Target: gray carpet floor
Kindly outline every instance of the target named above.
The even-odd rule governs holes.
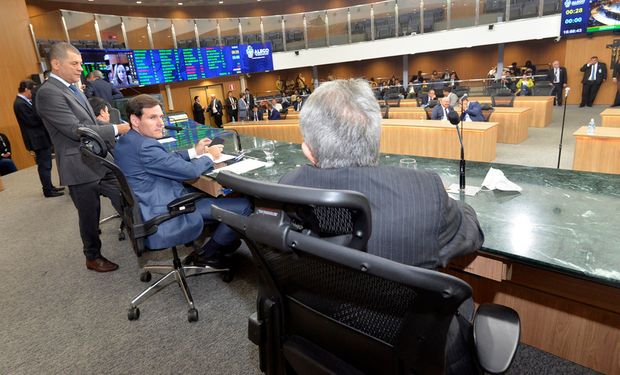
[[[0,342],[0,374],[259,374],[257,349],[247,338],[247,317],[255,310],[256,276],[247,248],[235,253],[240,268],[231,284],[224,283],[217,275],[193,277],[189,281],[201,320],[191,324],[186,321],[186,305],[178,287],[173,285],[158,292],[141,306],[141,319],[134,322],[127,321],[126,312],[130,299],[147,286],[139,281],[139,264],[128,241],[117,241],[118,219],[102,225],[103,254],[120,265],[120,270],[106,275],[85,270],[77,224],[77,215],[68,195],[51,199],[43,199],[35,167],[3,177],[6,190],[0,193],[0,294],[1,298],[0,319],[3,330]],[[498,145],[496,162],[549,167],[555,167],[561,117],[561,109],[554,109],[554,123],[548,128],[538,129],[530,128],[528,140],[519,145]],[[510,374],[589,374],[589,370],[527,346],[522,345]],[[565,135],[562,168],[571,168],[574,145],[572,132],[593,117],[599,122],[598,114],[605,108],[600,106],[590,109],[569,107]],[[109,202],[104,199],[102,217],[113,213]]]

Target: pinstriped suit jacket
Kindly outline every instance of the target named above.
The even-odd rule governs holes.
[[[99,180],[104,176],[107,171],[105,167],[96,163],[88,163],[82,160],[79,149],[80,141],[76,131],[80,127],[89,127],[98,133],[105,140],[114,141],[114,129],[112,125],[105,126],[97,125],[95,115],[85,96],[79,93],[85,102],[80,101],[71,90],[58,80],[52,77],[45,82],[37,91],[35,107],[45,126],[51,138],[55,148],[60,179],[60,184],[68,186],[82,184]]]
[[[406,264],[432,269],[445,266],[452,257],[473,252],[482,246],[484,236],[480,228],[475,211],[468,205],[448,197],[440,177],[434,173],[394,167],[356,167],[333,169],[321,169],[305,164],[282,178],[280,183],[300,186],[344,190],[353,190],[363,193],[369,200],[372,212],[372,234],[368,244],[369,253]]]

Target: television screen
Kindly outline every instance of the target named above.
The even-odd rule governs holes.
[[[271,43],[268,42],[264,44],[258,43],[243,45],[239,45],[239,51],[241,55],[241,71],[244,73],[252,73],[272,71],[273,69],[273,64]]]
[[[177,55],[177,49],[163,49],[159,50],[134,50],[134,56],[136,69],[138,80],[141,85],[145,85],[162,84],[182,81],[183,71]]]
[[[566,36],[584,33],[615,30],[620,29],[620,0],[563,0],[561,27],[561,35]]]
[[[80,49],[82,60],[83,76],[85,77],[94,70],[98,70],[102,72],[106,81],[110,82],[115,88],[122,88],[139,85],[136,75],[136,70],[133,58],[133,51],[129,50],[118,50],[110,49],[106,50],[94,49]]]

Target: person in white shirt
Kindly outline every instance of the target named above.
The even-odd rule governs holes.
[[[275,100],[277,99],[272,99],[271,103],[273,107],[274,108],[279,111],[282,111],[282,105]]]

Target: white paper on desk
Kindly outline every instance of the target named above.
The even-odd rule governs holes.
[[[168,143],[176,141],[176,138],[172,137],[168,137],[164,138],[158,139],[158,142],[162,144]]]
[[[265,166],[268,163],[259,160],[247,158],[241,161],[224,167],[215,169],[214,172],[218,172],[226,170],[238,174],[242,174],[252,170],[254,170]]]
[[[521,192],[522,188],[516,184],[512,182],[507,179],[502,171],[491,167],[488,172],[481,186],[488,188],[489,190],[512,191]]]
[[[212,162],[217,163],[222,163],[235,158],[235,156],[233,155],[224,154],[220,154],[220,157]],[[207,153],[204,153],[198,156],[199,157],[207,157]]]
[[[474,196],[481,190],[479,187],[475,186],[465,186],[465,195],[470,196]],[[456,194],[460,194],[460,188],[459,184],[454,183],[449,186],[446,190],[449,193]]]

